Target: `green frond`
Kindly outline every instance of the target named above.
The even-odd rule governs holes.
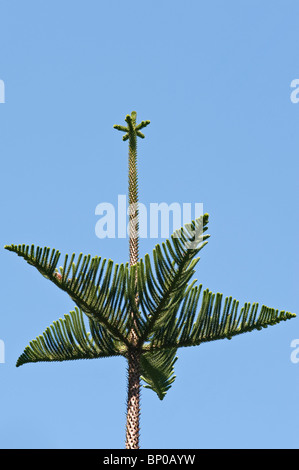
[[[129,139],[130,139],[135,142],[137,136],[143,139],[145,137],[143,133],[139,131],[150,124],[149,120],[139,122],[141,123],[137,125],[136,126],[137,113],[133,110],[130,116],[130,114],[126,115],[125,120],[127,122],[128,126],[116,125],[112,126],[117,130],[122,131],[126,133],[123,137],[124,142],[125,141]]]
[[[91,359],[123,355],[126,351],[126,347],[117,342],[100,325],[92,323],[90,333],[86,332],[82,311],[75,307],[75,311],[71,311],[69,315],[64,315],[64,318],[54,322],[44,332],[28,345],[18,359],[16,365],[18,367],[26,363],[39,362],[43,362],[64,361],[80,359]]]
[[[126,344],[129,331],[127,326],[128,318],[127,314],[129,303],[126,294],[126,288],[128,272],[128,263],[114,266],[112,261],[88,255],[79,254],[77,261],[75,255],[66,255],[59,272],[57,265],[60,258],[60,251],[53,249],[30,246],[22,245],[11,245],[4,247],[23,258],[31,265],[35,267],[43,276],[50,280],[67,293],[75,303],[90,319],[103,325],[114,336]]]
[[[137,276],[138,307],[141,312],[139,323],[139,328],[141,332],[140,343],[144,341],[158,328],[167,321],[167,319],[172,317],[172,313],[182,301],[187,292],[191,289],[192,285],[187,285],[195,271],[195,266],[200,258],[194,259],[202,248],[207,244],[206,240],[210,235],[204,235],[207,229],[208,214],[205,215],[186,225],[172,235],[170,239],[161,244],[157,244],[153,252],[153,267],[149,255],[147,255],[136,264]],[[131,301],[131,306],[134,311],[134,300],[137,292],[131,289],[128,294]],[[135,284],[131,284],[132,289]]]
[[[175,379],[174,370],[174,365],[178,358],[176,356],[176,349],[171,350],[164,350],[160,351],[146,352],[141,355],[141,378],[148,384],[143,386],[152,390],[157,393],[158,396],[162,401]]]
[[[141,121],[140,124],[139,123],[136,127],[135,125],[135,130],[137,131],[145,127],[150,124],[150,120],[145,120],[147,121]]]
[[[136,135],[141,138],[144,139],[145,137],[145,136],[142,132],[138,131],[136,131]]]
[[[260,330],[267,327],[292,318],[296,316],[295,314],[288,312],[276,310],[263,305],[259,311],[259,303],[245,303],[238,314],[239,302],[231,297],[226,297],[223,306],[223,295],[219,293],[214,294],[207,289],[204,291],[200,308],[198,310],[199,299],[202,289],[202,285],[193,287],[185,297],[183,302],[168,320],[156,330],[152,338],[150,346],[145,346],[144,350],[153,349],[175,348],[200,345],[201,343],[221,339],[230,339],[234,336],[255,330]]]
[[[124,131],[122,132],[127,132],[128,130],[128,128],[124,126],[118,125],[114,125],[113,127],[117,130]]]

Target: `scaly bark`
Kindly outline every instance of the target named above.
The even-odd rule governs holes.
[[[140,425],[140,356],[138,352],[132,348],[128,352],[128,387],[127,410],[126,439],[126,449],[139,449]]]
[[[125,119],[128,125],[127,127],[116,125],[114,127],[119,130],[126,132],[123,140],[129,139],[129,170],[128,168],[129,176],[128,188],[129,198],[129,252],[130,266],[137,264],[139,255],[139,234],[138,211],[138,187],[137,164],[137,136],[144,138],[144,136],[139,130],[149,124],[149,121],[143,121],[136,127],[136,112],[132,111],[131,116],[127,115]],[[128,350],[128,386],[127,409],[126,438],[126,449],[139,449],[140,423],[140,353],[136,346],[138,341],[137,328],[134,328],[134,315],[131,311],[132,321],[132,328],[130,334],[130,340],[131,346]],[[138,294],[134,300],[138,305]]]
[[[139,449],[140,419],[140,356],[137,351],[132,347],[128,353],[128,387],[127,410],[126,441],[126,449]],[[129,248],[130,266],[135,265],[138,261],[139,254],[138,225],[138,192],[137,169],[137,139],[135,130],[136,122],[136,115],[132,113],[131,118],[132,128],[129,139],[129,183],[128,187],[129,199]],[[138,339],[134,327],[131,329],[130,342],[135,345]],[[138,303],[138,297],[134,300]]]

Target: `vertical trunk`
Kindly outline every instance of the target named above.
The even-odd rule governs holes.
[[[132,346],[128,352],[128,387],[127,410],[126,443],[126,449],[139,449],[140,411],[140,354],[134,347],[138,339],[135,331],[132,327],[130,338]],[[130,266],[135,265],[138,261],[138,193],[137,170],[137,138],[135,130],[136,120],[136,113],[132,113],[132,126],[129,139],[129,186],[128,190],[129,194],[129,246]],[[138,303],[138,297],[136,297],[136,303]]]
[[[129,186],[128,190],[129,196],[129,244],[130,266],[137,264],[138,260],[139,229],[138,220],[138,192],[137,169],[137,137],[144,138],[144,134],[139,131],[148,125],[151,121],[143,121],[136,127],[136,113],[134,110],[131,114],[126,116],[127,127],[119,125],[113,126],[118,130],[125,132],[123,140],[129,139]],[[140,397],[140,352],[137,348],[137,344],[138,340],[136,320],[133,312],[128,312],[132,319],[132,325],[129,337],[130,339],[130,346],[128,352],[128,388],[127,411],[126,444],[127,449],[139,449],[139,437]],[[136,305],[138,305],[138,295],[136,292]],[[137,281],[137,271],[136,273],[136,283]]]
[[[140,415],[140,357],[138,352],[131,349],[128,354],[128,387],[127,410],[126,442],[126,449],[139,449]]]

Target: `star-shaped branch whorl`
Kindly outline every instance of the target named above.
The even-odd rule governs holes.
[[[140,124],[136,125],[136,121],[137,113],[133,110],[130,116],[129,114],[125,117],[125,121],[126,121],[128,125],[127,127],[120,125],[114,125],[113,127],[118,130],[125,132],[125,136],[124,134],[123,139],[125,141],[131,137],[133,138],[136,136],[143,138],[145,137],[143,133],[139,130],[147,126],[150,122],[149,120],[143,121],[142,120]]]

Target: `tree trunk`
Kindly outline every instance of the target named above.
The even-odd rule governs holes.
[[[140,356],[138,351],[131,349],[128,353],[128,387],[127,410],[126,442],[126,449],[139,449],[139,437],[140,427],[139,423],[140,419]]]
[[[128,352],[128,387],[127,410],[126,441],[126,449],[139,449],[140,415],[140,352],[135,348],[138,338],[135,330],[133,326],[130,335],[130,341],[132,346]],[[128,187],[129,199],[129,246],[130,266],[137,264],[139,255],[138,244],[139,246],[138,205],[138,189],[137,166],[137,138],[135,129],[136,121],[136,113],[132,113],[132,126],[129,139],[129,183]],[[138,304],[138,295],[136,295],[136,304]],[[134,321],[133,312],[131,312],[133,319],[134,326]]]

